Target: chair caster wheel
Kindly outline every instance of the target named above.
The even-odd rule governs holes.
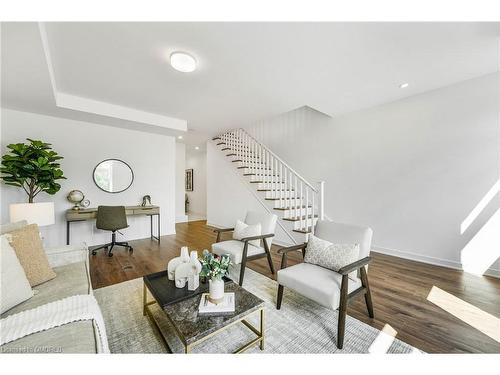
[[[109,257],[113,257],[113,253],[109,253],[108,256]]]
[[[92,251],[92,255],[96,255],[96,251]]]

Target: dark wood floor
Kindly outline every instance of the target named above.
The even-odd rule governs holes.
[[[368,273],[371,285],[375,311],[375,319],[368,318],[362,296],[348,307],[348,314],[380,330],[388,323],[397,333],[396,337],[424,351],[435,353],[491,352],[500,353],[500,343],[430,302],[426,299],[432,287],[435,286],[459,298],[496,317],[500,317],[500,280],[492,277],[478,277],[459,271],[379,254],[372,253],[373,260]],[[209,249],[215,238],[213,231],[204,221],[176,224],[176,235],[162,236],[160,245],[156,242],[148,239],[133,241],[134,251],[131,255],[121,248],[115,248],[114,257],[109,258],[101,251],[95,256],[91,256],[91,276],[94,289],[140,277],[146,274],[163,270],[172,257],[178,256],[180,247],[185,245],[192,249],[198,250]],[[267,276],[272,277],[265,259],[248,263],[250,268]],[[272,251],[275,268],[279,268],[280,258],[276,252],[279,247],[273,246]],[[290,257],[289,265],[300,260],[298,252],[296,257]]]

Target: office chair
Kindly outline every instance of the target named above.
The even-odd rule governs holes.
[[[92,250],[92,255],[96,255],[96,251],[103,248],[106,252],[109,248],[108,254],[109,258],[113,256],[112,250],[115,245],[125,247],[132,253],[133,249],[127,242],[116,242],[116,231],[123,229],[128,227],[125,209],[125,206],[98,206],[96,223],[96,227],[99,229],[110,231],[112,232],[112,238],[111,242],[98,247]]]

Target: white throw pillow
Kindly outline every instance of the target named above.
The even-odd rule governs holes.
[[[336,271],[336,272],[343,267],[359,260],[359,255],[360,249],[359,244],[332,244],[331,242],[320,239],[312,235],[310,235],[305,254],[304,262],[313,264]],[[349,276],[351,277],[356,277],[356,272],[352,272]]]
[[[0,259],[1,267],[1,292],[0,309],[2,314],[8,310],[33,296],[33,292],[23,269],[18,259],[14,250],[10,244],[8,238],[8,234],[0,236],[1,240]]]
[[[247,237],[260,236],[262,233],[261,225],[260,223],[253,225],[249,225],[239,220],[237,220],[233,233],[233,239],[240,240]],[[249,244],[254,245],[252,246],[260,247],[260,240],[249,241]]]

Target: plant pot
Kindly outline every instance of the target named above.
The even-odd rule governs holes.
[[[221,303],[224,299],[224,281],[221,279],[215,279],[213,280],[209,280],[209,299],[211,303],[217,304]]]

